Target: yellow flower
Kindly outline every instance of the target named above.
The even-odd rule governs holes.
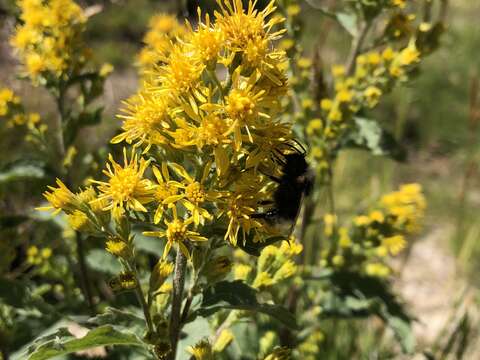
[[[412,65],[410,64],[418,63],[420,60],[420,53],[417,49],[414,42],[412,41],[407,47],[400,52],[399,57],[399,61],[400,65],[405,66]]]
[[[117,257],[126,258],[128,254],[128,246],[124,241],[117,239],[111,239],[106,242],[106,251]]]
[[[133,143],[139,146],[145,143],[147,144],[145,152],[149,150],[150,146],[153,144],[159,145],[165,143],[164,131],[171,127],[170,114],[170,102],[165,94],[155,94],[144,92],[124,102],[125,107],[122,110],[123,114],[117,117],[124,119],[122,127],[123,132],[112,139],[111,143],[118,143],[125,140],[129,145]]]
[[[111,164],[107,164],[107,169],[102,172],[109,177],[108,182],[92,180],[92,182],[98,184],[98,189],[101,194],[98,198],[92,201],[92,203],[100,201],[106,200],[108,205],[102,210],[110,210],[115,219],[119,219],[123,214],[123,210],[129,210],[146,212],[147,210],[144,205],[154,200],[154,190],[152,184],[149,179],[144,179],[143,175],[150,162],[142,158],[138,162],[138,157],[132,149],[130,160],[127,157],[126,149],[124,148],[123,155],[124,167],[115,162],[111,154],[109,156],[109,160]]]
[[[234,267],[234,279],[237,280],[246,280],[252,271],[253,270],[251,266],[244,264],[236,264]]]
[[[368,275],[377,277],[384,278],[389,276],[391,272],[389,268],[385,265],[380,263],[370,263],[366,265],[365,271]]]
[[[77,210],[80,204],[76,195],[69,190],[66,186],[61,180],[57,178],[56,181],[58,188],[48,186],[49,191],[45,191],[43,195],[52,206],[36,208],[39,210],[46,210],[55,209],[53,214],[57,214],[62,210],[68,213],[72,213]]]
[[[165,64],[159,67],[153,74],[160,85],[156,91],[171,96],[176,102],[181,102],[183,98],[188,99],[188,102],[195,102],[195,96],[200,96],[197,89],[200,79],[200,77],[203,72],[205,65],[198,60],[193,52],[188,52],[184,45],[179,44],[175,44],[168,55],[163,59]]]
[[[178,175],[183,178],[183,182],[169,181],[168,185],[183,190],[183,194],[173,195],[167,198],[162,203],[166,205],[176,202],[180,202],[190,213],[195,224],[196,225],[204,223],[204,220],[211,220],[212,216],[204,207],[206,202],[213,202],[221,196],[219,192],[210,190],[206,190],[204,185],[209,175],[211,167],[211,163],[207,163],[204,167],[202,176],[199,182],[197,181],[189,175],[187,171],[180,164],[171,163],[171,166]]]
[[[189,41],[195,55],[198,59],[209,67],[213,67],[213,69],[218,58],[224,42],[224,33],[219,29],[211,26],[208,13],[205,18],[205,23],[201,23],[201,13],[199,9],[199,21],[197,30],[192,35]]]
[[[368,106],[371,108],[375,107],[378,103],[379,99],[382,94],[382,91],[377,87],[373,86],[369,86],[364,92],[364,95],[366,98]]]
[[[335,228],[337,221],[337,216],[333,214],[325,214],[324,217],[324,232],[326,236],[330,236],[333,235],[333,232]]]
[[[386,237],[382,239],[382,245],[387,248],[388,251],[394,256],[401,252],[406,246],[406,241],[403,235],[394,235],[394,236]]]
[[[288,16],[293,17],[299,15],[301,11],[301,7],[297,4],[292,4],[288,6],[287,7],[286,11]]]
[[[157,182],[154,187],[155,191],[154,195],[155,199],[159,204],[155,212],[154,217],[154,223],[157,224],[159,223],[163,215],[165,203],[163,202],[169,197],[177,195],[178,191],[177,187],[171,185],[170,180],[170,176],[168,170],[167,165],[164,161],[161,165],[161,172],[155,165],[152,169]]]
[[[186,351],[191,354],[194,360],[213,360],[214,358],[211,345],[208,341],[208,340],[205,339],[198,342],[193,346],[189,346]]]
[[[226,47],[233,55],[238,52],[244,55],[245,66],[252,68],[257,68],[265,74],[271,74],[270,68],[267,64],[282,57],[283,53],[271,52],[269,48],[272,41],[277,40],[287,30],[283,29],[276,31],[272,31],[275,26],[284,20],[278,17],[269,17],[275,10],[274,1],[271,1],[263,10],[259,11],[255,8],[254,3],[250,0],[246,9],[243,6],[242,0],[216,0],[221,8],[221,13],[215,12],[216,21],[216,25],[224,35]]]
[[[164,237],[167,241],[162,258],[165,259],[170,251],[172,246],[175,244],[177,245],[177,251],[181,251],[186,257],[190,259],[190,254],[185,243],[186,240],[201,242],[209,240],[201,235],[197,232],[189,230],[187,229],[194,221],[192,217],[191,217],[186,220],[182,220],[177,217],[176,207],[173,207],[172,210],[174,217],[172,221],[163,220],[167,227],[166,231],[152,231],[142,232],[146,236],[151,236],[163,238]]]
[[[332,73],[334,77],[341,77],[345,75],[346,73],[346,71],[345,66],[341,65],[336,65],[332,66]]]

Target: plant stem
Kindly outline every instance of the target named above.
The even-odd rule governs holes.
[[[155,331],[153,325],[152,319],[150,314],[149,307],[145,299],[145,297],[143,291],[141,287],[140,282],[138,271],[135,262],[134,264],[130,264],[131,269],[132,268],[136,278],[136,285],[135,292],[138,300],[142,308],[145,319],[147,326],[148,331],[149,333],[153,333]]]
[[[83,289],[84,295],[88,303],[91,314],[94,315],[95,313],[95,305],[93,299],[91,288],[89,280],[87,267],[86,264],[83,244],[83,240],[79,232],[75,232],[76,244],[76,248],[78,260],[80,268],[80,274],[81,288]]]
[[[354,39],[352,48],[348,57],[346,68],[347,75],[351,75],[355,69],[355,65],[356,59],[362,50],[363,44],[369,29],[370,29],[371,23],[370,21],[366,21],[362,26],[358,34]]]
[[[173,285],[173,293],[171,310],[170,325],[170,336],[172,351],[170,357],[171,360],[175,360],[179,335],[181,327],[180,321],[182,300],[182,296],[185,282],[186,268],[187,259],[178,246],[177,248],[177,252],[174,272]]]

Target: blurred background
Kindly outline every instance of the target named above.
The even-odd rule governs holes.
[[[480,262],[480,64],[480,2],[471,0],[451,0],[448,13],[447,32],[443,37],[441,49],[423,63],[420,76],[406,87],[396,89],[375,112],[376,118],[382,121],[408,149],[408,162],[399,164],[387,159],[356,152],[343,152],[336,167],[336,189],[340,213],[352,208],[352,204],[369,204],[385,192],[392,190],[400,183],[415,182],[422,184],[428,200],[428,207],[424,230],[410,245],[409,249],[396,265],[399,275],[396,285],[397,291],[410,306],[418,321],[414,328],[420,342],[433,343],[441,336],[453,331],[449,327],[454,321],[467,327],[471,336],[479,332],[478,297]],[[150,17],[157,12],[167,12],[194,19],[198,4],[205,10],[214,8],[214,0],[197,1],[171,0],[131,0],[97,1],[78,1],[84,7],[89,7],[93,15],[88,23],[87,40],[98,63],[110,62],[116,68],[107,81],[105,99],[107,120],[93,130],[86,128],[80,146],[88,149],[107,142],[121,123],[116,117],[121,100],[134,93],[138,85],[137,71],[134,65]],[[47,117],[54,112],[54,105],[48,94],[14,78],[16,62],[8,43],[14,24],[14,1],[0,0],[0,86],[12,87],[24,99],[26,107]],[[302,43],[305,53],[310,55],[315,47],[321,46],[320,56],[327,67],[345,58],[347,52],[345,35],[335,29],[330,21],[311,8],[308,1],[302,2],[302,17],[305,28]],[[41,195],[35,190],[47,184],[39,180],[34,186],[29,182],[16,185],[15,196],[0,199],[0,211],[11,211],[39,203]],[[23,151],[28,151],[20,133],[9,131],[9,136],[0,133],[0,168],[13,161]]]

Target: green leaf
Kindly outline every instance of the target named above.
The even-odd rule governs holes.
[[[362,275],[354,272],[342,271],[332,273],[328,280],[334,286],[333,292],[326,296],[322,305],[322,318],[339,317],[343,318],[352,317],[366,317],[372,315],[376,315],[383,319],[387,325],[392,329],[404,352],[409,354],[413,352],[415,347],[415,340],[412,332],[411,325],[412,320],[405,310],[403,305],[392,292],[388,282],[378,278]]]
[[[380,127],[376,121],[358,117],[354,117],[355,127],[347,136],[343,143],[344,147],[358,148],[370,151],[373,155],[380,156],[386,156],[398,161],[406,161],[406,150],[395,140],[394,136],[384,129]]]
[[[145,322],[143,316],[138,308],[131,309],[132,311],[127,310],[123,309],[117,309],[112,307],[108,307],[104,313],[96,315],[95,317],[88,319],[87,323],[98,325],[119,324],[127,326],[137,325],[144,326]]]
[[[89,267],[97,271],[110,274],[115,275],[119,274],[121,272],[122,268],[120,264],[114,256],[101,249],[93,249],[86,255],[86,261]]]
[[[0,184],[6,184],[12,182],[28,179],[43,179],[46,175],[43,165],[39,163],[27,162],[17,162],[9,165],[0,170]]]
[[[155,255],[159,257],[163,254],[163,250],[165,245],[165,241],[161,240],[160,238],[154,237],[149,237],[145,236],[140,232],[135,231],[135,235],[134,242],[136,249]]]
[[[258,291],[239,280],[234,281],[221,281],[203,291],[203,300],[200,308],[195,312],[193,316],[199,315],[203,317],[208,317],[221,310],[244,310],[263,313],[268,315],[283,323],[285,326],[296,329],[297,327],[295,316],[282,306],[272,304],[258,303],[256,295]]]
[[[350,13],[340,12],[336,14],[336,17],[341,26],[353,37],[354,37],[358,36],[357,15],[354,13]]]
[[[43,360],[100,346],[111,346],[115,345],[134,346],[144,346],[144,343],[134,334],[122,328],[121,331],[116,327],[109,325],[104,325],[91,330],[83,338],[76,338],[71,335],[67,328],[62,328],[35,343],[28,351],[28,360]]]

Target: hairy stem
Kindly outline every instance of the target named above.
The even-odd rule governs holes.
[[[177,248],[177,252],[174,272],[173,285],[173,292],[170,322],[170,338],[172,349],[170,359],[175,360],[179,335],[181,328],[181,314],[182,297],[185,283],[186,267],[187,259],[178,246]]]

